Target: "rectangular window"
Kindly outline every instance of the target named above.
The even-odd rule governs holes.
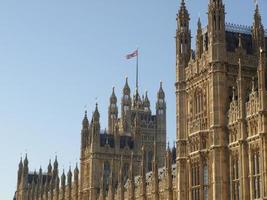
[[[191,174],[192,178],[191,182],[192,188],[192,200],[200,200],[200,181],[199,176],[200,178],[199,174],[200,170],[199,169],[199,163],[194,163],[191,170]]]

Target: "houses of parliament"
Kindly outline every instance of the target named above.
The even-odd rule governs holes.
[[[184,0],[182,0],[177,14],[176,45],[176,80],[175,84],[176,102],[176,146],[171,149],[166,143],[166,105],[162,82],[157,93],[156,113],[152,114],[147,93],[142,97],[137,89],[132,94],[126,78],[125,85],[122,92],[120,114],[116,95],[113,88],[108,113],[108,129],[103,131],[100,127],[100,116],[97,105],[90,121],[86,111],[82,122],[80,156],[80,164],[73,170],[59,174],[57,158],[53,163],[50,162],[47,169],[34,172],[29,171],[27,155],[19,164],[16,190],[14,200],[262,200],[267,199],[267,125],[266,62],[267,32],[264,28],[260,13],[260,8],[256,4],[253,20],[253,24],[249,26],[237,25],[225,22],[226,9],[223,0],[209,0],[207,13],[208,21],[207,26],[202,26],[199,19],[196,36],[196,49],[192,50],[190,23],[190,16]]]

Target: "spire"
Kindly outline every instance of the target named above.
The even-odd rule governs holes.
[[[79,172],[78,165],[76,162],[76,166],[74,170],[74,200],[78,200],[79,188]]]

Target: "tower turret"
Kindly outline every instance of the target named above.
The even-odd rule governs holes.
[[[79,188],[79,171],[77,163],[76,162],[76,166],[74,170],[74,200],[78,200]]]
[[[182,0],[181,3],[181,5],[177,15],[177,23],[176,42],[176,55],[178,63],[178,66],[183,67],[184,67],[187,65],[190,58],[191,50],[191,32],[189,26],[190,19],[188,11],[185,5],[185,4],[184,0]]]
[[[118,115],[117,98],[115,94],[115,89],[113,86],[112,93],[110,99],[109,111],[108,116],[109,117],[108,120],[109,131],[108,132],[112,134],[115,134],[116,127],[118,116]]]
[[[223,0],[210,0],[209,2],[208,15],[208,25],[209,51],[210,61],[225,61],[226,57],[225,36],[225,7],[223,3]]]

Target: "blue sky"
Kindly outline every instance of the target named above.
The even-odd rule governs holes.
[[[135,65],[134,60],[129,61],[125,60],[125,55],[139,46],[140,50],[139,64],[140,68],[140,91],[148,90],[153,110],[155,106],[156,94],[161,79],[163,82],[167,100],[168,139],[172,142],[175,138],[175,97],[174,93],[175,71],[175,44],[176,16],[179,0],[74,0],[5,0],[0,0],[0,155],[1,159],[0,172],[0,200],[12,199],[16,186],[17,165],[21,156],[28,152],[31,170],[37,169],[41,166],[45,169],[50,158],[54,159],[56,153],[58,157],[60,170],[79,161],[80,135],[81,122],[86,104],[90,117],[97,97],[100,111],[102,128],[107,126],[107,106],[112,87],[115,86],[116,94],[120,98],[126,75],[128,75],[132,91],[135,79]],[[254,9],[253,0],[225,0],[227,16],[225,21],[240,24],[251,25]],[[207,0],[187,0],[187,6],[191,15],[191,22],[192,36],[195,37],[197,17],[201,18],[203,25],[206,25]],[[267,1],[259,0],[263,23],[267,26]]]

